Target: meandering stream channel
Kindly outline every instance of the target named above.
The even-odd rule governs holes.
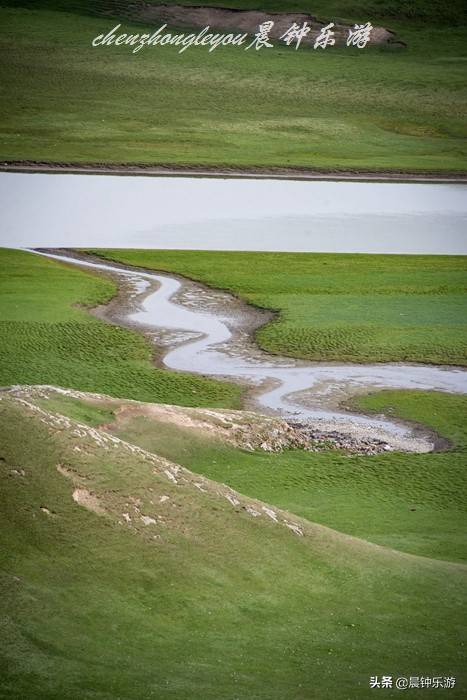
[[[119,284],[119,297],[99,312],[99,316],[122,325],[138,328],[158,346],[164,346],[163,365],[169,369],[244,382],[252,387],[251,402],[256,410],[277,414],[287,418],[314,421],[325,431],[336,430],[361,437],[367,434],[386,441],[392,448],[413,451],[427,451],[433,447],[433,436],[384,416],[371,417],[343,410],[339,405],[353,396],[378,389],[415,389],[467,393],[467,370],[459,368],[394,363],[365,365],[332,363],[313,363],[271,355],[260,350],[252,340],[251,331],[267,320],[262,313],[219,290],[208,289],[202,285],[172,275],[127,268],[117,264],[100,262],[88,256],[47,251],[40,254],[112,276]]]

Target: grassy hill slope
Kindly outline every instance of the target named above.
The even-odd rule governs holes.
[[[202,480],[203,492],[193,483],[201,479],[160,458],[111,441],[106,434],[65,419],[4,393],[0,402],[1,542],[2,698],[87,698],[97,700],[161,698],[182,700],[244,698],[259,700],[374,697],[368,686],[370,675],[454,675],[458,680],[449,697],[463,697],[465,660],[462,645],[465,640],[466,568],[457,565],[399,554],[334,532],[277,511],[278,516],[301,525],[303,537],[264,515],[253,517],[243,507],[252,502],[239,495],[236,505],[225,498],[227,488]],[[386,697],[398,697],[396,689],[384,691]]]
[[[361,456],[333,450],[310,452],[297,449],[286,449],[278,454],[259,449],[262,429],[260,419],[256,420],[257,439],[245,438],[241,444],[257,445],[258,449],[252,452],[204,430],[199,423],[192,425],[188,421],[170,420],[161,412],[148,412],[145,405],[116,408],[113,416],[101,420],[113,434],[188,467],[198,473],[227,485],[251,497],[256,497],[308,519],[381,545],[424,556],[467,562],[467,514],[465,506],[467,494],[467,397],[431,392],[406,391],[385,391],[358,400],[361,408],[402,418],[425,425],[451,442],[449,450],[436,453],[420,454],[384,453],[377,456]],[[90,403],[52,394],[43,406],[73,417],[96,407],[95,400]],[[115,406],[123,405],[118,399]]]

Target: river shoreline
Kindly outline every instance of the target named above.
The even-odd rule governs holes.
[[[325,181],[383,182],[442,183],[467,183],[467,172],[443,172],[429,171],[425,172],[407,171],[373,171],[353,169],[345,170],[319,169],[296,167],[287,168],[279,167],[256,167],[240,168],[225,166],[189,166],[129,164],[48,162],[24,160],[26,161],[0,161],[0,172],[23,173],[108,175],[123,176],[180,177],[218,178],[227,179],[263,179],[272,180]]]

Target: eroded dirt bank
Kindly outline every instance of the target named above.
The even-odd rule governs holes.
[[[430,182],[435,183],[452,182],[467,183],[467,172],[458,172],[383,170],[372,171],[355,169],[341,170],[330,169],[324,170],[302,167],[268,167],[260,166],[244,168],[221,165],[215,166],[198,166],[194,165],[178,166],[167,164],[117,163],[83,163],[22,160],[24,161],[0,161],[0,172],[8,172],[107,175],[169,177],[188,177],[235,179],[269,179],[307,181],[322,180],[367,182]]]
[[[270,12],[262,10],[244,10],[207,6],[187,6],[174,4],[152,5],[143,2],[134,2],[129,10],[129,17],[147,22],[165,23],[178,27],[203,28],[207,26],[214,29],[227,30],[254,35],[261,24],[271,21],[274,23],[269,33],[270,38],[279,39],[294,23],[301,27],[306,22],[310,28],[310,32],[302,39],[302,46],[313,46],[316,38],[322,29],[330,22],[334,23],[335,40],[338,45],[346,42],[348,36],[348,32],[352,25],[340,23],[332,19],[319,19],[315,16],[307,13],[295,12]],[[405,45],[395,37],[395,33],[381,26],[374,26],[371,34],[370,43],[377,44],[391,44],[399,46]]]

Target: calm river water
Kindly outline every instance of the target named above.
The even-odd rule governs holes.
[[[467,254],[467,185],[454,184],[253,180],[176,177],[144,177],[93,175],[0,173],[0,198],[3,222],[0,232],[0,245],[15,247],[134,247],[187,249],[454,254]]]

